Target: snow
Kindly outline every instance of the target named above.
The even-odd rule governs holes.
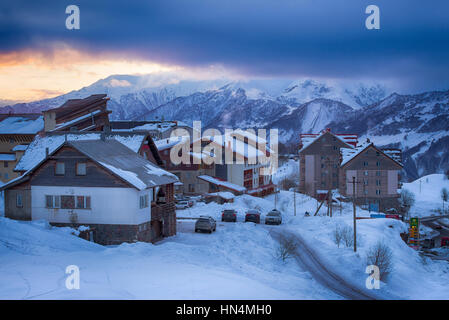
[[[206,195],[214,196],[218,196],[226,200],[231,200],[235,198],[235,195],[233,193],[229,192],[222,191],[222,192],[209,193]]]
[[[340,150],[342,155],[342,159],[341,166],[343,166],[350,161],[355,157],[362,152],[368,147],[374,143],[372,143],[365,142],[361,144],[354,148],[341,148]]]
[[[99,163],[114,173],[140,190],[143,190],[147,188],[147,184],[145,183],[140,179],[138,177],[136,173],[117,168],[109,164],[102,162]]]
[[[177,217],[195,218],[205,214],[217,218],[217,231],[211,234],[193,233],[195,220],[184,219],[178,221],[177,234],[156,244],[146,243],[136,243],[105,247],[86,241],[71,235],[75,230],[68,228],[55,228],[42,221],[20,222],[0,217],[0,299],[341,299],[341,297],[321,285],[305,270],[292,259],[282,262],[275,257],[277,242],[270,236],[270,232],[285,230],[302,236],[309,247],[328,268],[354,286],[366,291],[366,255],[369,249],[379,241],[386,243],[393,253],[393,269],[389,277],[374,294],[388,299],[446,299],[449,295],[449,266],[447,262],[430,260],[407,246],[400,237],[400,233],[407,229],[407,224],[395,219],[375,219],[357,220],[358,244],[356,253],[349,247],[335,245],[332,235],[337,225],[346,225],[352,228],[352,203],[343,203],[341,209],[335,207],[332,218],[326,216],[324,205],[317,216],[313,216],[318,204],[316,200],[301,194],[296,194],[297,215],[293,214],[293,192],[282,191],[278,194],[259,199],[248,195],[236,196],[233,203],[222,204],[197,202],[192,208],[177,211]],[[65,270],[68,265],[77,265],[80,269],[80,290],[67,290],[64,284],[67,276]],[[263,224],[265,216],[274,206],[276,196],[277,209],[282,212],[283,224],[279,226],[267,226]],[[262,214],[262,224],[244,223],[244,213],[250,209],[258,209]],[[219,220],[223,209],[235,209],[237,213],[237,223],[224,223]],[[368,216],[370,212],[357,208],[357,216]],[[305,218],[304,211],[310,212],[311,216]]]
[[[66,122],[60,123],[59,123],[53,131],[56,131],[61,129],[62,128],[69,126],[82,120],[87,119],[103,111],[101,110],[96,110],[96,111],[89,113],[79,117]]]
[[[443,203],[441,197],[441,189],[446,188],[449,192],[449,181],[444,174],[432,174],[430,175],[424,176],[412,182],[403,184],[402,188],[412,192],[415,196],[415,203],[410,212],[411,216],[422,217],[429,216],[436,213],[433,210],[442,209]],[[449,203],[445,203],[445,208],[449,207]]]
[[[1,153],[0,154],[0,161],[15,161],[16,159],[15,154]]]
[[[20,144],[21,145],[17,145],[12,148],[12,151],[25,151],[27,149],[28,145],[24,145]]]
[[[39,116],[37,119],[33,120],[25,117],[15,116],[11,116],[6,118],[2,121],[0,121],[0,134],[35,134],[39,131],[43,129],[44,125],[43,116]]]
[[[246,188],[236,184],[234,184],[230,182],[222,180],[206,175],[199,175],[198,178],[213,184],[227,188],[233,190],[240,192],[242,192],[246,191]]]
[[[298,161],[290,159],[288,161],[280,166],[272,176],[272,180],[274,184],[276,184],[280,183],[283,179],[287,178],[291,178],[299,180],[298,176],[299,174],[299,161]]]
[[[154,142],[158,150],[161,151],[171,148],[176,145],[180,144],[184,144],[190,140],[190,136],[176,136],[168,138],[164,139],[156,140]]]
[[[87,133],[85,134],[67,134],[43,136],[45,137],[37,135],[29,146],[24,154],[17,164],[14,170],[23,171],[27,171],[32,169],[45,159],[46,153],[46,148],[48,148],[50,154],[60,147],[64,142],[67,137],[67,141],[86,140],[99,140],[101,133]],[[145,136],[144,134],[136,134],[132,135],[121,135],[115,134],[107,135],[107,137],[113,138],[137,153],[139,150]]]

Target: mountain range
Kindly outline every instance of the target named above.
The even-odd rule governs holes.
[[[330,128],[335,132],[357,133],[361,139],[369,138],[378,145],[384,147],[397,147],[403,149],[404,180],[411,180],[427,174],[444,172],[449,169],[449,91],[439,91],[410,95],[401,95],[394,93],[380,83],[343,83],[306,79],[297,80],[285,79],[263,79],[236,81],[223,78],[211,80],[188,80],[169,75],[117,75],[102,79],[86,87],[54,98],[27,103],[22,103],[3,107],[1,112],[25,113],[42,111],[60,106],[68,99],[82,98],[95,93],[106,93],[110,98],[108,105],[113,120],[126,119],[154,119],[177,120],[190,124],[195,120],[201,120],[203,128],[278,128],[280,142],[286,145],[297,146],[300,133],[315,133],[325,128]]]

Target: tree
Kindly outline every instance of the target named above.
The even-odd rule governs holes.
[[[445,177],[446,175],[446,179],[449,179],[449,168],[446,172]]]
[[[393,265],[392,260],[392,252],[390,248],[386,244],[382,242],[378,242],[368,250],[367,257],[367,265],[374,265],[378,267],[380,275],[380,280],[386,280],[389,274],[392,270]]]
[[[399,200],[402,210],[407,216],[412,206],[414,205],[415,201],[415,197],[414,193],[406,189],[402,189],[400,197]]]
[[[441,191],[441,197],[443,201],[443,215],[445,212],[445,201],[446,203],[449,199],[449,191],[445,188],[444,187]]]

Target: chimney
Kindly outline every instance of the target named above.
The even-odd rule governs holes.
[[[49,156],[49,149],[47,146],[45,149],[46,158],[50,157]]]
[[[49,110],[44,112],[43,111],[44,117],[44,131],[47,132],[54,130],[56,127],[56,115],[55,111]]]

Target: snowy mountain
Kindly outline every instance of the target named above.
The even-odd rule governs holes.
[[[279,128],[279,139],[284,144],[297,145],[299,133],[316,132],[328,127],[337,132],[349,132],[359,134],[363,139],[368,136],[379,146],[401,147],[404,151],[405,179],[414,179],[420,176],[449,169],[449,139],[448,135],[449,121],[449,92],[432,92],[414,95],[399,95],[395,93],[387,96],[388,90],[378,83],[337,83],[332,81],[277,79],[232,80],[223,78],[211,80],[200,80],[182,79],[172,72],[153,75],[115,75],[98,81],[87,87],[50,99],[4,107],[1,112],[36,112],[60,106],[68,99],[82,98],[95,93],[106,93],[111,98],[107,106],[112,112],[111,119],[175,119],[190,124],[195,120],[201,120],[203,128]]]

